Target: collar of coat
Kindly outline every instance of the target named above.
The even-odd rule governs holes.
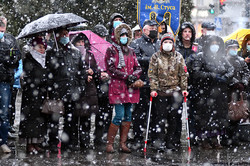
[[[152,43],[152,39],[148,37],[144,34],[142,34],[142,38],[143,37],[145,41]],[[154,43],[158,42],[157,41],[157,38],[155,38],[153,42]]]

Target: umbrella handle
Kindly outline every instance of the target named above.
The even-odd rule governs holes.
[[[59,49],[58,48],[58,44],[56,38],[55,32],[53,30],[53,34],[56,46],[57,52]]]

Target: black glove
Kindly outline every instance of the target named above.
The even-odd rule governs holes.
[[[126,82],[128,86],[134,83],[137,79],[137,77],[132,75],[129,75],[126,81]]]

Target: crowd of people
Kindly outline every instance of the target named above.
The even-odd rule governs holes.
[[[249,55],[250,51],[250,34],[244,38],[241,48],[237,40],[230,39],[224,43],[223,39],[215,34],[215,24],[206,21],[202,25],[202,36],[196,40],[196,31],[191,22],[184,22],[180,27],[178,35],[175,37],[165,22],[159,25],[153,20],[145,20],[142,27],[131,29],[122,14],[115,13],[111,15],[108,29],[103,25],[99,24],[94,27],[92,31],[111,44],[106,53],[104,60],[106,70],[101,70],[91,50],[91,45],[87,36],[83,33],[79,33],[70,37],[69,30],[66,26],[55,29],[55,41],[48,40],[47,36],[39,34],[31,38],[30,42],[21,49],[14,37],[6,32],[7,20],[4,16],[0,16],[0,127],[0,145],[3,153],[10,153],[11,149],[8,145],[8,133],[13,132],[13,121],[15,113],[15,99],[18,90],[22,92],[21,111],[21,118],[18,136],[26,140],[26,152],[34,154],[42,153],[47,149],[53,152],[57,152],[58,144],[62,140],[62,150],[77,150],[90,148],[91,115],[95,114],[94,146],[106,145],[106,152],[115,153],[113,146],[118,130],[120,134],[119,148],[121,152],[130,153],[131,149],[127,144],[129,130],[133,128],[133,135],[132,146],[134,150],[142,150],[144,143],[147,117],[151,115],[150,132],[149,142],[159,151],[163,151],[167,149],[178,150],[181,143],[182,121],[182,106],[184,93],[188,98],[188,108],[191,144],[200,146],[205,149],[219,149],[225,146],[239,145],[239,136],[237,127],[241,121],[233,121],[228,118],[228,104],[232,98],[239,100],[242,92],[249,92],[248,84],[250,75],[249,69],[250,61]],[[62,101],[65,111],[51,114],[41,112],[46,99]],[[64,120],[63,129],[64,138],[58,138],[59,122],[62,116]],[[148,115],[150,96],[153,97],[152,114]]]

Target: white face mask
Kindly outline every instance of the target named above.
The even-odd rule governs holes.
[[[216,35],[215,32],[215,31],[208,30],[206,34],[207,35]]]
[[[173,46],[172,44],[168,43],[163,43],[163,50],[168,52],[172,50]]]

